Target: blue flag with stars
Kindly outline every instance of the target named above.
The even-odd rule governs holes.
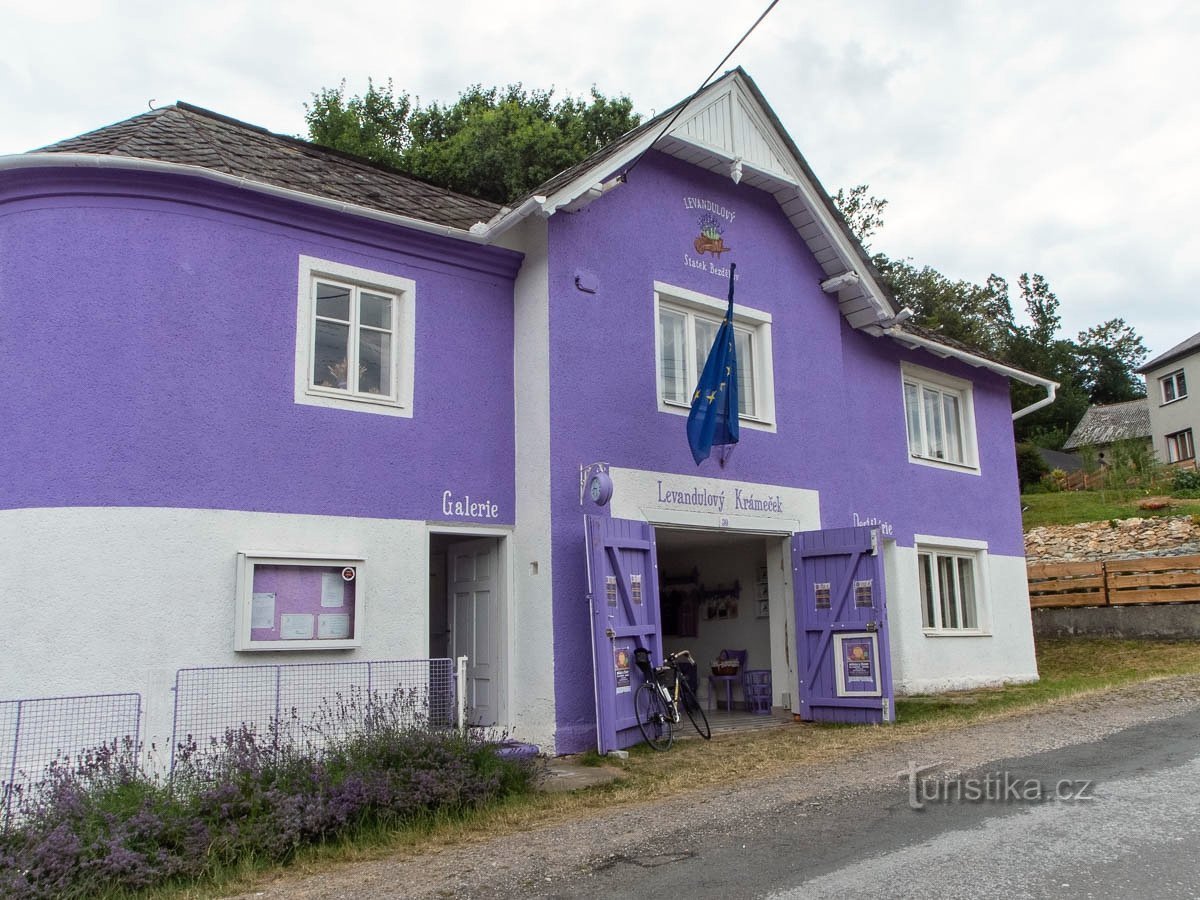
[[[727,311],[713,344],[693,396],[687,424],[688,442],[697,465],[709,457],[714,446],[723,446],[721,465],[739,439],[737,370],[735,336],[733,326],[734,264],[731,263]]]

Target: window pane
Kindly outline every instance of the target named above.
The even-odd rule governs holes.
[[[1195,457],[1192,429],[1188,429],[1182,433],[1182,443],[1183,459],[1190,459]]]
[[[920,592],[922,600],[922,614],[923,626],[927,628],[937,628],[936,607],[934,596],[933,574],[930,554],[921,553],[918,557]]]
[[[959,588],[959,595],[961,602],[963,628],[978,628],[975,598],[975,583],[972,560],[968,558],[958,558]]]
[[[955,558],[946,556],[938,556],[938,578],[940,589],[941,613],[942,619],[941,623],[943,628],[960,628],[956,590],[957,582],[955,570]]]
[[[660,332],[662,357],[660,361],[664,400],[686,403],[690,400],[689,392],[695,386],[687,384],[686,345],[686,318],[683,314],[660,308]]]
[[[391,395],[392,350],[391,349],[391,333],[369,330],[361,330],[359,351],[360,369],[358,390],[363,393]]]
[[[920,393],[917,385],[905,382],[904,391],[909,449],[911,454],[924,455],[920,415]]]
[[[313,385],[343,389],[347,389],[347,370],[349,327],[345,325],[318,320],[315,324],[315,335]]]
[[[1176,381],[1176,392],[1178,397],[1183,397],[1187,396],[1187,389],[1184,370],[1177,372],[1175,377]]]
[[[925,424],[925,439],[927,455],[934,458],[945,459],[945,441],[939,393],[922,387]]]
[[[392,330],[392,298],[363,291],[360,295],[360,325]]]
[[[330,318],[348,322],[350,318],[350,289],[341,286],[318,282],[316,286],[317,298],[316,315],[323,318]]]
[[[961,462],[963,458],[962,446],[961,421],[959,411],[959,401],[957,396],[949,394],[942,394],[943,401],[944,421],[946,432],[946,459],[955,462]]]
[[[720,322],[708,320],[697,316],[694,319],[695,323],[697,371],[697,379],[702,370],[711,350],[720,326]]]
[[[752,416],[756,414],[755,403],[754,363],[752,345],[752,335],[748,332],[735,330],[735,343],[737,358],[737,367],[739,396],[738,400],[739,414]]]

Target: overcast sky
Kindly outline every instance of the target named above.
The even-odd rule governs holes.
[[[1200,4],[1154,0],[935,2],[783,0],[731,61],[750,72],[828,190],[864,183],[890,203],[874,248],[977,282],[994,272],[1014,281],[1024,270],[1044,274],[1059,297],[1067,334],[1118,315],[1128,319],[1156,355],[1200,329],[1200,243],[1196,223],[1200,199]],[[660,110],[689,94],[765,7],[768,0],[454,2],[312,2],[173,2],[169,0],[55,0],[39,3],[0,0],[0,153],[22,152],[180,99],[284,133],[304,135],[303,104],[316,90],[347,80],[351,92],[362,92],[370,75],[428,100],[452,101],[470,83],[552,86],[561,94],[584,94],[593,83],[605,94],[628,94],[643,114]]]

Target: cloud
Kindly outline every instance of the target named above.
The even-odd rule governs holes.
[[[828,189],[864,183],[891,202],[875,247],[977,282],[994,271],[1013,279],[1024,270],[1044,273],[1062,300],[1063,319],[1071,331],[1123,314],[1157,351],[1200,328],[1191,291],[1200,273],[1192,211],[1200,204],[1200,174],[1193,162],[1200,76],[1200,8],[1186,3],[1104,0],[1086,7],[1021,0],[993,2],[863,0],[852,4],[779,4],[733,59],[753,76]],[[482,1],[412,4],[294,0],[287,4],[163,3],[158,0],[65,0],[40,6],[0,0],[8,41],[0,66],[0,152],[19,152],[142,112],[152,98],[161,105],[181,98],[286,133],[304,133],[303,104],[315,90],[345,80],[358,93],[371,75],[428,100],[451,101],[466,85],[516,82],[581,95],[593,84],[608,95],[628,93],[642,112],[662,109],[688,95],[762,10],[764,0],[697,0],[684,4],[528,0],[519,7]]]

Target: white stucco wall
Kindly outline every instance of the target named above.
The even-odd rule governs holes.
[[[423,521],[364,519],[208,510],[148,508],[58,508],[0,511],[0,610],[4,618],[4,660],[0,670],[0,699],[133,691],[143,693],[146,741],[168,747],[173,703],[171,691],[176,668],[425,658],[428,654],[429,584],[428,525]],[[360,623],[361,647],[334,651],[234,652],[236,555],[244,550],[364,558],[365,592]]]
[[[514,532],[514,596],[510,646],[510,695],[515,713],[511,729],[513,736],[539,745],[545,752],[553,752],[555,724],[554,654],[551,539],[550,428],[549,289],[548,285],[546,221],[539,217],[526,220],[517,230],[518,245],[526,255],[515,285],[514,333],[514,364],[516,459],[516,528]]]
[[[1027,585],[1025,558],[987,554],[982,570],[983,595],[978,598],[983,634],[926,634],[922,622],[916,549],[887,544],[885,550],[890,638],[894,684],[897,694],[928,693],[1038,680]]]

